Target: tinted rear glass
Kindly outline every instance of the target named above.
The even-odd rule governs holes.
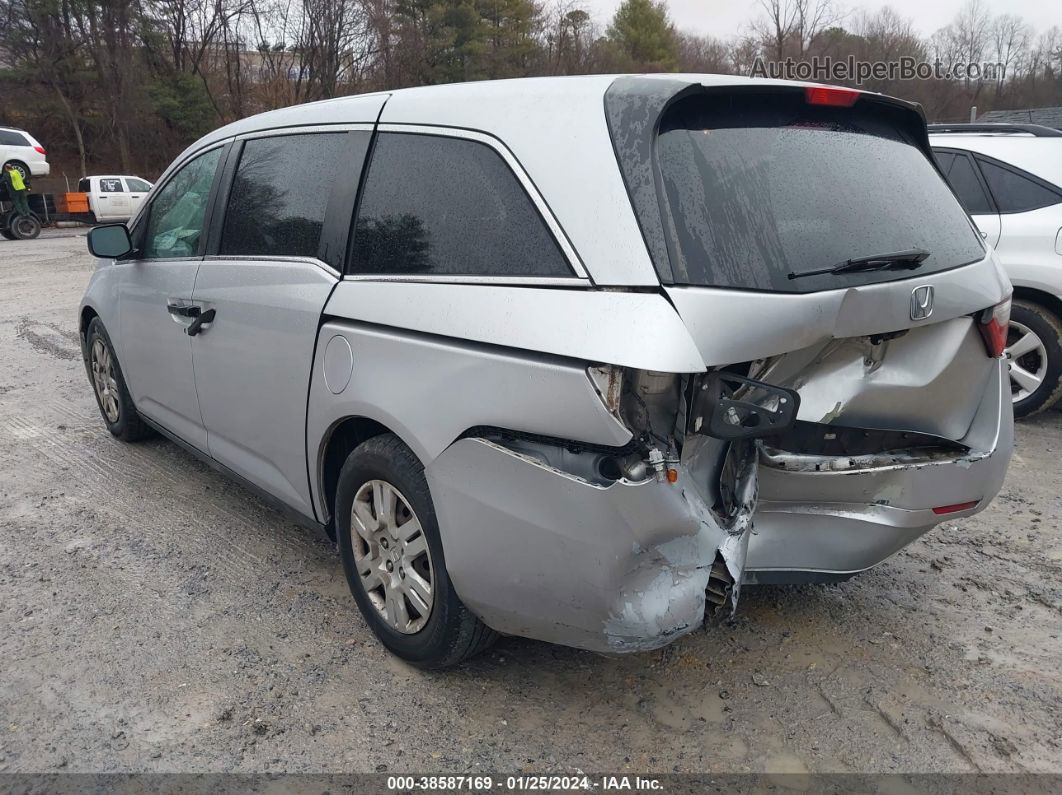
[[[29,146],[31,145],[27,138],[21,133],[15,131],[5,130],[0,130],[0,145],[9,146]]]
[[[941,165],[947,179],[962,204],[970,214],[991,214],[995,212],[976,174],[971,158],[964,154],[956,155],[952,154],[948,156],[950,160],[945,167],[943,159]]]
[[[979,158],[981,170],[998,205],[1001,213],[1025,212],[1062,202],[1062,195],[1035,181],[1012,170]]]
[[[963,210],[926,155],[881,114],[855,109],[835,109],[807,105],[800,93],[791,98],[752,96],[713,97],[695,96],[679,101],[664,115],[656,145],[656,161],[666,199],[665,230],[675,283],[777,291],[807,292],[925,275],[980,260],[986,253]],[[789,274],[829,267],[851,259],[915,249],[931,252],[919,270],[881,271],[789,279]]]

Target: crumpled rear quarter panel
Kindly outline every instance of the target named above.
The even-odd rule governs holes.
[[[718,548],[735,557],[738,579],[748,533],[732,535],[713,522],[707,506],[691,483],[670,484],[653,479],[637,484],[620,480],[607,487],[590,484],[483,439],[460,439],[425,468],[437,513],[450,577],[460,598],[490,626],[498,631],[601,652],[641,651],[660,647],[702,625],[705,612],[705,591]]]

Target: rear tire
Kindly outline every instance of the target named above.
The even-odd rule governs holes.
[[[398,657],[420,668],[437,669],[456,665],[487,648],[498,636],[465,607],[455,592],[448,575],[434,507],[419,458],[393,433],[371,438],[357,447],[349,456],[340,473],[335,503],[335,518],[340,554],[350,590],[365,620],[382,644]],[[414,582],[398,575],[417,569],[418,594],[402,595]],[[430,600],[423,600],[424,584],[430,585]],[[407,551],[420,556],[411,561]],[[420,528],[405,532],[416,523]]]
[[[28,185],[31,178],[31,174],[27,165],[21,161],[14,160],[6,162],[5,165],[10,165],[19,172],[24,183]]]
[[[9,220],[7,228],[13,239],[22,240],[31,240],[37,238],[41,232],[41,223],[34,215],[18,215],[16,212]]]
[[[1020,418],[1032,416],[1052,406],[1062,395],[1062,323],[1056,315],[1042,305],[1025,300],[1014,300],[1011,309],[1011,325],[1008,336],[1007,346],[1012,392],[1016,396],[1013,405],[1015,418]],[[1034,349],[1026,350],[1032,343],[1028,342],[1019,348],[1018,344],[1030,333],[1035,337],[1038,344]],[[1027,373],[1039,377],[1040,385],[1028,390],[1030,383]],[[1012,348],[1019,354],[1011,358]]]
[[[112,345],[105,328],[97,316],[90,322],[86,336],[87,346],[86,366],[101,415],[110,433],[123,441],[134,442],[152,435],[152,431],[141,419],[134,405]]]

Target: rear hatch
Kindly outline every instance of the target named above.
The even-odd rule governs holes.
[[[991,331],[1001,316],[991,311],[1009,296],[1009,283],[935,166],[920,108],[898,100],[849,90],[769,82],[712,86],[681,80],[631,77],[618,79],[606,94],[606,112],[618,160],[658,276],[710,368],[722,367],[800,392],[800,420],[827,425],[918,432],[956,441],[966,434],[998,368]]]

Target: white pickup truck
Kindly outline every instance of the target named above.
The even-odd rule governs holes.
[[[78,191],[87,194],[89,198],[89,208],[99,222],[126,221],[133,217],[153,186],[150,182],[138,177],[122,175],[86,176],[79,181]]]

